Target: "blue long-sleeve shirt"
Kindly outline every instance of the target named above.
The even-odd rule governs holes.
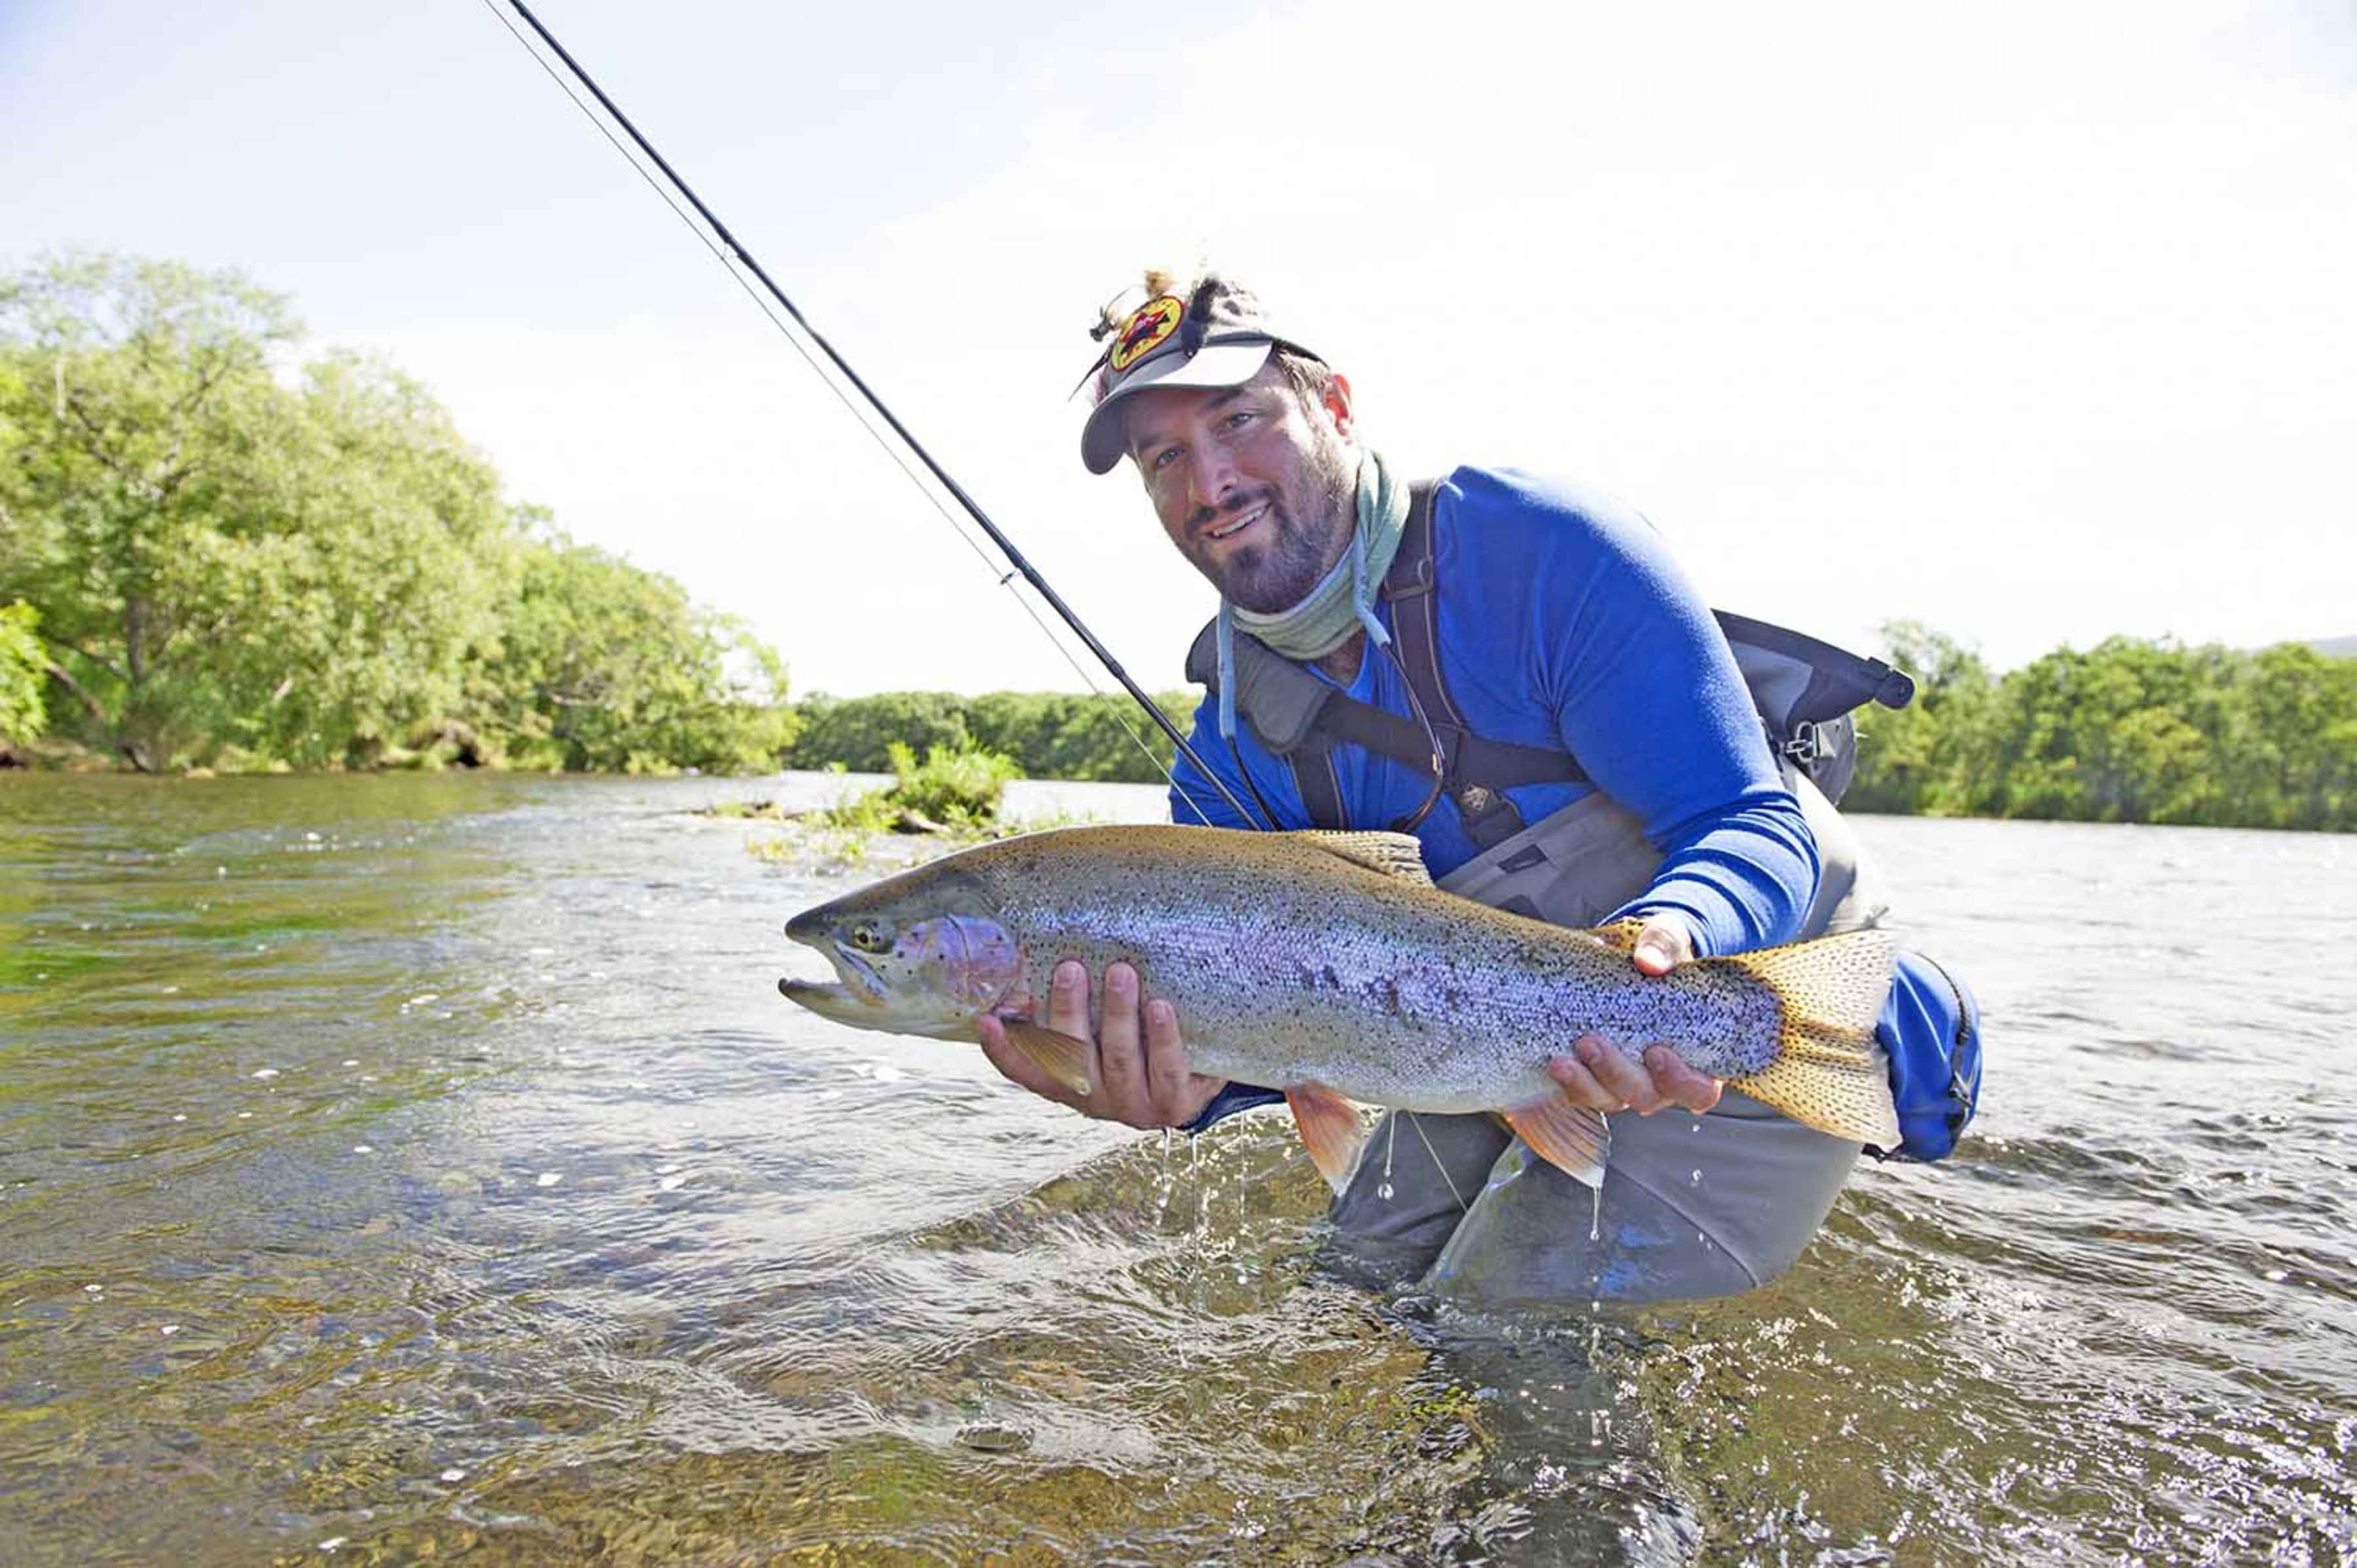
[[[1620,913],[1676,911],[1693,927],[1698,956],[1770,946],[1796,936],[1820,875],[1816,849],[1797,802],[1782,785],[1747,688],[1712,616],[1643,518],[1608,498],[1515,471],[1458,467],[1433,494],[1439,662],[1451,693],[1472,732],[1492,740],[1569,750],[1590,781],[1523,785],[1508,791],[1526,822],[1536,822],[1597,788],[1634,814],[1664,858],[1651,886]],[[1242,768],[1286,828],[1312,826],[1288,768],[1240,723],[1232,746],[1218,735],[1216,696],[1198,710],[1191,743],[1207,766],[1243,800]],[[1426,770],[1347,744],[1332,758],[1351,824],[1379,828],[1415,811],[1431,789]],[[1442,877],[1479,853],[1445,793],[1416,830],[1429,871]],[[1369,647],[1345,693],[1357,700],[1411,717],[1405,679],[1389,655]],[[1172,795],[1173,821],[1247,827],[1182,757]]]

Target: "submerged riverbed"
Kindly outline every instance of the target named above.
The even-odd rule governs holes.
[[[786,916],[877,872],[834,841],[772,861],[746,853],[775,828],[686,813],[763,795],[823,801],[841,779],[604,781],[419,777],[214,780],[0,776],[0,1554],[10,1562],[505,1561],[822,1558],[1641,1562],[2346,1561],[2357,1555],[2357,848],[2347,839],[2244,832],[1863,819],[1918,940],[1979,987],[1992,1047],[1985,1114],[1953,1161],[1863,1168],[1796,1271],[1742,1299],[1668,1309],[1502,1317],[1354,1283],[1320,1251],[1323,1189],[1280,1113],[1241,1118],[1190,1145],[1087,1122],[1007,1088],[972,1050],[841,1030],[780,1000]],[[1017,786],[1017,809],[1147,821],[1159,792],[1122,786]]]

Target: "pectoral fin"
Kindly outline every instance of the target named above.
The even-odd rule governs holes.
[[[1088,1042],[1028,1020],[1009,1018],[1001,1020],[1008,1042],[1036,1065],[1072,1091],[1085,1096],[1091,1091],[1088,1065],[1092,1048]]]
[[[1317,1168],[1337,1194],[1341,1192],[1357,1165],[1368,1134],[1355,1105],[1324,1084],[1309,1083],[1287,1088],[1286,1098],[1305,1146]]]
[[[1539,1101],[1501,1112],[1508,1125],[1537,1154],[1587,1187],[1601,1187],[1609,1131],[1598,1112],[1575,1103],[1561,1089]]]

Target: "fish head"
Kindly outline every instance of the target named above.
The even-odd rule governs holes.
[[[972,881],[956,876],[927,878],[920,869],[803,911],[786,924],[786,936],[824,955],[838,978],[831,983],[781,978],[780,994],[823,1016],[854,1026],[939,1038],[974,1039],[974,1021],[1006,999],[1022,977],[1021,947]]]

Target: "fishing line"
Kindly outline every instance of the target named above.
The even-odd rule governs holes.
[[[716,258],[859,424],[883,448],[956,534],[1010,593],[1096,697],[1111,700],[1029,603],[1014,591],[1012,577],[1020,574],[1082,641],[1240,818],[1259,826],[1255,817],[1204,763],[1168,715],[1150,699],[1017,549],[845,360],[809,322],[759,263],[596,81],[521,0],[507,2],[662,175],[661,182],[512,23],[495,0],[483,2],[531,57]],[[997,547],[1013,570],[1004,575],[934,492],[933,484],[946,490]],[[1170,783],[1175,793],[1209,824],[1208,817],[1130,725],[1116,712],[1116,721]],[[888,441],[837,381],[837,376],[851,384],[899,440]],[[748,271],[792,320],[791,328],[747,280]],[[907,454],[919,458],[933,483],[909,465]],[[813,357],[803,339],[825,355],[828,366]],[[694,217],[673,195],[673,188],[694,209]]]

